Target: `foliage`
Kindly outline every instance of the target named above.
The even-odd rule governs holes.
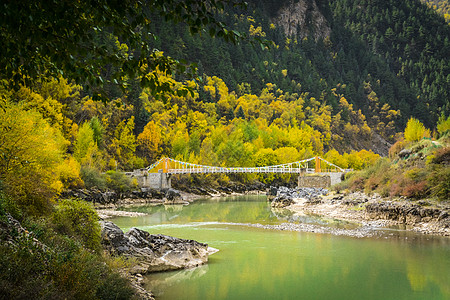
[[[86,188],[97,188],[101,190],[105,190],[106,188],[106,178],[101,173],[98,169],[96,169],[85,166],[81,168],[81,177],[83,181]]]
[[[349,38],[353,35],[363,42],[366,50],[378,56],[378,58],[369,62],[368,57],[360,52],[363,48],[356,48],[354,53],[368,63],[366,71],[373,77],[384,77],[388,80],[379,82],[372,81],[374,90],[384,102],[401,111],[404,124],[411,115],[420,120],[426,127],[433,127],[442,111],[446,115],[450,114],[449,97],[449,84],[448,77],[450,65],[448,58],[450,54],[450,28],[443,18],[418,1],[366,1],[340,0],[329,2],[334,16],[335,23],[344,25],[348,32],[342,31],[336,32],[337,36]],[[357,64],[360,69],[362,64]]]
[[[447,165],[447,167],[441,168],[437,167],[431,174],[429,180],[432,186],[431,190],[431,194],[436,197],[443,200],[449,200],[450,198],[450,169]]]
[[[117,172],[113,170],[109,170],[111,171],[106,172],[106,184],[109,189],[119,192],[124,192],[129,191],[133,187],[131,179],[121,172]]]
[[[441,14],[446,19],[447,23],[450,23],[450,5],[449,1],[445,0],[420,0],[425,3],[431,8],[432,8],[437,11],[437,13]]]
[[[424,137],[430,137],[430,133],[428,129],[426,129],[422,123],[418,120],[414,118],[410,118],[405,129],[404,136],[406,141],[411,141],[409,142],[418,141]]]
[[[57,173],[59,173],[60,179],[62,183],[64,188],[72,189],[75,188],[79,188],[83,186],[83,181],[81,178],[81,167],[79,163],[71,156],[67,157],[63,163],[58,166]]]
[[[425,143],[422,141],[407,144],[412,153],[407,160],[399,160],[396,155],[401,147],[395,145],[396,151],[391,150],[391,156],[380,160],[372,166],[364,170],[348,174],[345,181],[334,188],[338,190],[348,189],[352,190],[365,190],[367,193],[376,192],[385,197],[389,197],[393,198],[403,196],[412,200],[416,200],[431,197],[442,201],[446,201],[450,200],[449,173],[450,155],[449,146],[436,146],[433,142]],[[441,139],[440,143],[445,143]],[[425,158],[426,164],[422,158]]]
[[[300,35],[286,36],[280,23],[273,27],[273,19],[282,5],[280,1],[269,3],[265,1],[248,1],[252,9],[251,16],[244,15],[242,11],[233,10],[225,11],[217,17],[229,24],[233,24],[242,32],[261,27],[267,38],[275,42],[275,47],[268,49],[251,48],[244,40],[236,46],[217,39],[189,35],[187,28],[180,24],[174,26],[157,17],[158,22],[151,25],[154,33],[163,34],[166,38],[150,42],[153,46],[176,58],[189,60],[198,63],[200,73],[219,76],[239,97],[251,93],[259,95],[269,83],[285,93],[305,93],[321,102],[326,102],[337,113],[340,100],[335,94],[343,96],[356,112],[360,110],[366,117],[367,124],[385,138],[394,141],[396,129],[403,128],[411,115],[417,118],[429,128],[434,126],[441,112],[450,114],[448,77],[449,30],[443,19],[416,1],[364,1],[342,0],[333,2],[315,1],[322,14],[328,12],[325,20],[308,11],[304,13],[312,22],[329,27],[331,33],[316,40]],[[245,112],[244,106],[231,110],[224,101],[221,112],[228,115]],[[210,90],[200,91],[200,97],[212,101],[217,93],[209,94]],[[361,11],[371,11],[364,15]]]
[[[446,118],[444,114],[442,114],[438,121],[436,128],[440,136],[442,136],[450,132],[450,116]]]
[[[57,231],[62,234],[66,235],[78,241],[86,248],[96,251],[100,251],[100,227],[98,221],[98,216],[91,204],[81,200],[60,200],[54,208],[54,211],[51,217],[52,219],[52,223]]]
[[[159,81],[157,77],[146,75],[157,70],[170,74],[175,71],[186,73],[186,66],[178,61],[163,55],[157,50],[149,46],[149,41],[157,38],[150,25],[155,22],[153,14],[175,23],[182,22],[187,25],[191,33],[197,33],[207,28],[210,36],[218,36],[225,40],[234,42],[244,37],[239,32],[227,29],[224,24],[215,18],[214,12],[223,9],[228,2],[220,0],[211,0],[199,2],[190,0],[178,1],[173,0],[167,1],[150,0],[142,3],[131,1],[122,1],[114,3],[103,1],[94,5],[89,2],[78,2],[58,3],[42,2],[31,5],[27,3],[15,2],[5,4],[0,14],[0,39],[2,46],[0,58],[1,79],[11,80],[17,86],[23,83],[29,84],[38,78],[58,77],[61,73],[80,83],[88,82],[92,87],[102,87],[104,83],[118,85],[125,89],[127,85],[127,78],[139,78],[141,86],[150,87],[153,94],[170,91],[171,86]]]
[[[25,110],[23,104],[12,103],[7,101],[3,112],[0,116],[0,176],[7,192],[18,204],[31,213],[40,213],[48,209],[49,202],[60,192],[63,186],[61,181],[58,166],[64,163],[63,152],[67,144],[59,130],[53,127],[43,118],[41,114],[33,109]]]
[[[20,232],[2,219],[0,241],[0,267],[2,271],[0,275],[0,299],[25,299],[31,296],[35,299],[132,299],[133,291],[126,279],[121,276],[107,265],[108,260],[83,248],[79,244],[65,236],[57,234],[52,230],[52,226],[45,222],[32,224],[28,219],[27,223],[31,225],[26,232]],[[40,230],[44,234],[37,234]]]

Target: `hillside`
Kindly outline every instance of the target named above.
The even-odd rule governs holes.
[[[348,174],[346,181],[335,187],[337,190],[348,189],[354,191],[364,190],[367,194],[377,193],[383,197],[396,200],[400,199],[405,200],[422,200],[426,199],[431,202],[442,201],[446,203],[450,198],[450,146],[448,134],[446,136],[436,141],[432,141],[425,139],[413,142],[402,141],[395,145],[391,150],[390,157],[378,161],[377,164],[363,171]]]
[[[439,0],[422,0],[422,2],[426,3],[429,7],[437,11],[440,15],[444,16],[444,17],[449,24],[450,20],[450,4],[447,0],[443,1]]]
[[[369,125],[375,128],[385,120],[378,120],[380,114],[371,103],[371,98],[377,97],[380,107],[387,103],[393,110],[400,110],[400,115],[394,122],[397,130],[404,126],[410,115],[419,118],[427,127],[434,127],[441,113],[449,115],[449,83],[450,29],[443,19],[418,1],[399,2],[345,1],[334,1],[329,3],[322,1],[284,1],[280,2],[260,1],[251,1],[247,13],[228,11],[220,15],[225,23],[234,24],[235,28],[252,36],[260,36],[274,41],[276,45],[273,49],[260,50],[244,42],[234,45],[204,36],[190,36],[183,26],[172,27],[159,20],[154,24],[154,30],[165,38],[155,42],[154,46],[177,58],[181,58],[198,63],[200,72],[221,77],[231,90],[238,91],[238,85],[244,84],[258,95],[267,83],[275,83],[280,90],[292,93],[308,93],[309,96],[331,105],[336,113],[339,101],[333,94],[334,88],[366,116]],[[392,135],[378,132],[388,139]]]

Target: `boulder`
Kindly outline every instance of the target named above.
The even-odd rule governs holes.
[[[276,208],[283,208],[288,206],[294,203],[294,199],[293,201],[292,197],[288,197],[287,195],[281,195],[276,197],[275,197],[271,203],[271,207]]]
[[[208,261],[208,256],[218,251],[206,244],[191,240],[181,239],[160,234],[154,235],[137,228],[133,228],[124,234],[121,229],[111,222],[101,221],[102,229],[102,243],[105,249],[112,254],[121,255],[133,259],[136,263],[131,272],[143,274],[152,272],[172,270],[195,267],[203,264]]]
[[[166,204],[167,203],[179,203],[184,202],[182,196],[179,191],[171,188],[170,188],[165,191]]]
[[[402,158],[408,158],[412,153],[411,149],[402,149],[398,154],[399,157]]]

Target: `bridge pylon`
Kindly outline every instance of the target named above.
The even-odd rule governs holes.
[[[321,173],[321,165],[320,160],[318,156],[315,156],[315,173]]]

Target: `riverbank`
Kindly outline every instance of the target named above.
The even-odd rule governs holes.
[[[365,234],[369,234],[366,229],[372,228],[375,229],[379,228],[394,227],[403,228],[407,230],[428,234],[444,236],[450,236],[450,205],[445,203],[433,203],[423,200],[414,202],[403,199],[392,200],[384,199],[376,194],[370,196],[360,192],[344,194],[339,194],[331,192],[326,195],[321,195],[313,199],[299,198],[292,199],[293,203],[285,207],[287,209],[298,215],[309,214],[319,215],[323,217],[361,224]]]
[[[282,187],[270,189],[266,192],[256,190],[226,193],[221,192],[196,194],[183,191],[171,190],[169,199],[163,196],[159,199],[126,198],[120,199],[114,203],[105,204],[93,203],[100,218],[105,219],[121,216],[128,217],[138,217],[146,214],[142,213],[118,210],[118,208],[148,205],[188,205],[197,200],[223,197],[262,194],[274,197],[279,189],[289,194],[276,201],[272,202],[272,207],[286,209],[294,213],[294,217],[309,214],[342,221],[359,224],[360,228],[356,230],[329,228],[324,228],[320,226],[305,224],[293,224],[288,223],[268,228],[270,229],[325,233],[340,235],[346,235],[358,237],[367,236],[373,236],[375,230],[382,228],[396,227],[410,231],[443,236],[450,236],[450,204],[443,202],[432,202],[424,200],[418,201],[411,201],[401,198],[393,200],[383,198],[377,194],[367,195],[361,192],[343,193],[330,192],[322,189],[318,192],[311,195],[291,194],[296,190]]]

